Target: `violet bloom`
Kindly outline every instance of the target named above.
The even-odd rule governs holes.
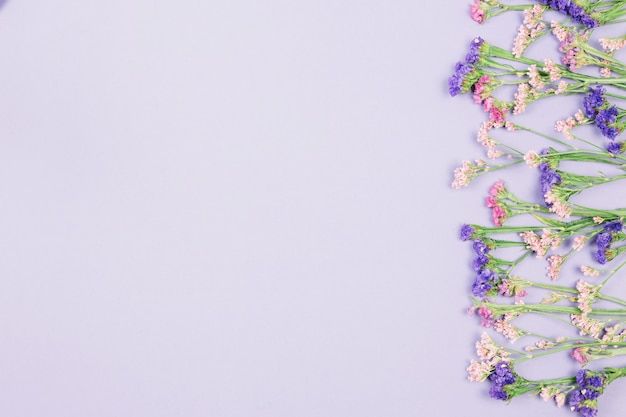
[[[605,109],[599,110],[596,115],[595,122],[596,126],[601,130],[602,134],[612,140],[614,140],[620,131],[613,125],[617,122],[617,117],[619,112],[615,106],[612,106]]]
[[[607,263],[606,249],[599,249],[595,254],[595,260],[599,263],[603,265]]]
[[[472,294],[476,297],[483,298],[493,287],[492,283],[481,279],[480,275],[477,275],[472,285]]]
[[[463,83],[467,74],[471,73],[475,69],[472,65],[465,62],[458,61],[455,67],[455,71],[453,75],[448,79],[449,92],[451,96],[456,96],[462,92]]]
[[[569,405],[572,411],[575,411],[584,417],[595,417],[597,414],[597,409],[592,401],[598,398],[604,385],[604,380],[598,375],[594,375],[590,376],[587,369],[580,369],[576,375],[577,389],[571,392],[569,398]]]
[[[596,238],[596,243],[599,249],[601,250],[605,250],[610,247],[611,242],[612,243],[613,239],[613,235],[609,232],[604,231],[598,234]]]
[[[478,239],[474,241],[473,245],[473,249],[476,254],[480,256],[481,255],[485,255],[490,252],[488,251],[490,250],[487,244],[481,240]]]
[[[489,259],[487,256],[483,255],[479,255],[478,257],[474,259],[472,263],[472,267],[475,272],[477,272],[481,271],[484,267],[486,265],[489,263]]]
[[[611,142],[606,146],[607,151],[613,154],[617,155],[622,153],[623,149],[623,142]]]
[[[546,162],[540,163],[539,169],[541,173],[540,177],[540,181],[542,196],[545,196],[551,190],[553,186],[562,182],[562,178],[556,171],[552,170]],[[551,206],[552,204],[546,201],[547,206]]]
[[[610,232],[617,233],[622,231],[623,227],[623,221],[621,220],[617,220],[615,221],[609,222],[605,224],[604,229],[606,232]]]
[[[583,108],[585,116],[591,119],[595,119],[598,108],[604,104],[605,100],[604,95],[606,90],[601,86],[595,87],[597,88],[591,87],[589,89],[590,93],[583,98]]]
[[[495,365],[493,373],[489,377],[493,384],[489,392],[490,396],[495,399],[502,400],[507,400],[509,396],[505,390],[505,386],[516,383],[516,378],[510,367],[510,363],[505,361],[501,361]]]
[[[465,62],[469,64],[475,64],[479,61],[480,55],[480,48],[484,42],[484,41],[481,37],[477,37],[473,39],[470,45],[470,49],[468,53],[465,58]]]
[[[460,238],[462,241],[466,241],[470,240],[474,232],[474,228],[471,226],[467,224],[463,224],[460,230]]]

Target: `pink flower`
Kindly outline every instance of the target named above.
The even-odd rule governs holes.
[[[571,352],[571,357],[577,361],[579,363],[583,365],[587,363],[590,359],[591,357],[585,353],[587,349],[580,348],[576,348]]]
[[[577,251],[580,251],[583,247],[586,241],[587,241],[587,237],[585,236],[577,236],[576,238],[575,236],[573,243],[572,248]]]
[[[475,0],[475,1],[471,6],[471,10],[470,14],[472,19],[478,23],[481,24],[485,21],[485,12],[480,6],[481,0]]]
[[[481,317],[481,326],[486,327],[488,328],[493,327],[495,320],[493,314],[487,307],[483,305],[483,306],[479,307],[476,311],[479,317]]]
[[[505,209],[498,205],[497,204],[494,208],[493,206],[492,215],[492,220],[494,224],[495,225],[499,227],[503,225],[505,220],[506,220],[507,214],[505,210]]]
[[[495,100],[493,97],[489,97],[483,101],[483,107],[484,111],[489,112],[490,112],[494,105]]]
[[[493,107],[489,110],[490,120],[496,123],[504,123],[505,119],[502,110],[501,110],[497,108]]]
[[[505,191],[504,183],[502,181],[498,181],[490,187],[489,194],[492,196],[497,197],[501,192]]]
[[[563,256],[559,255],[553,255],[548,258],[549,265],[547,267],[548,272],[548,276],[553,280],[558,279],[560,272],[561,265],[564,260]]]

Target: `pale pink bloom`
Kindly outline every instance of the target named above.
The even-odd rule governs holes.
[[[579,293],[577,299],[578,307],[581,311],[583,315],[589,314],[591,311],[591,305],[595,299],[597,295],[598,291],[598,287],[592,285],[581,279],[576,284],[576,288]]]
[[[477,341],[475,345],[477,354],[480,359],[484,361],[488,361],[496,357],[500,357],[508,355],[508,353],[502,351],[502,350],[491,338],[486,332],[482,332],[480,341]]]
[[[561,80],[559,83],[556,91],[555,94],[561,94],[565,92],[568,85],[567,81]]]
[[[540,398],[541,398],[545,401],[551,400],[554,396],[554,395],[549,387],[542,387],[540,393]]]
[[[546,203],[551,204],[548,211],[555,213],[561,220],[569,217],[572,212],[570,207],[553,192],[553,190],[549,190],[544,196]]]
[[[544,61],[545,65],[543,69],[544,71],[549,73],[550,79],[552,82],[560,80],[562,76],[560,71],[555,62],[548,58],[547,57]]]
[[[511,324],[511,320],[515,317],[512,314],[508,313],[501,318],[495,321],[494,325],[494,329],[498,332],[502,334],[509,340],[514,343],[521,335],[520,331],[516,327]]]
[[[545,85],[540,75],[536,65],[533,65],[535,64],[529,66],[528,72],[529,78],[529,84],[533,87],[537,89],[541,89],[546,86]]]
[[[599,336],[604,327],[603,323],[597,320],[589,318],[586,314],[577,315],[573,313],[570,317],[572,322],[579,330],[579,334],[583,336],[588,335],[595,338],[599,338]]]
[[[561,26],[558,22],[552,20],[551,25],[552,31],[559,41],[562,42],[569,40],[570,34],[570,32],[566,29]]]
[[[578,125],[574,117],[569,117],[564,120],[558,120],[555,124],[555,131],[562,133],[569,139],[573,139],[573,135],[569,132]]]
[[[561,407],[565,404],[566,394],[560,391],[558,387],[551,386],[547,386],[542,388],[540,392],[540,396],[545,402],[553,398],[554,398],[555,402],[558,407]]]
[[[528,95],[530,88],[529,84],[521,83],[518,87],[517,91],[514,96],[515,97],[513,113],[515,115],[523,113],[525,110],[527,105]]]
[[[551,230],[546,228],[542,230],[541,245],[546,248],[550,248],[555,251],[560,245],[563,239],[557,234],[553,234]]]
[[[468,380],[474,382],[481,382],[487,379],[487,377],[491,374],[493,370],[493,366],[488,363],[484,362],[479,362],[475,360],[471,360],[468,369],[467,367],[468,376]]]
[[[459,189],[467,186],[472,179],[478,174],[479,168],[474,165],[469,161],[466,160],[462,162],[462,166],[455,169],[454,172],[454,180],[452,183],[452,188]]]
[[[517,58],[520,58],[530,43],[531,37],[531,31],[524,25],[518,26],[518,31],[516,36],[514,40],[512,51],[513,55]]]
[[[499,150],[497,150],[493,148],[489,148],[487,151],[487,157],[490,159],[496,159],[502,156],[503,154],[503,152]]]
[[[598,224],[602,224],[604,221],[604,219],[598,216],[594,217],[593,218],[594,223]]]
[[[579,124],[581,124],[587,120],[583,112],[579,109],[575,114],[574,116],[576,120]]]
[[[564,259],[562,255],[553,255],[547,259],[549,263],[547,267],[548,275],[552,280],[558,279],[560,273],[560,269]]]
[[[611,69],[608,67],[600,67],[600,74],[602,77],[607,78],[611,77]]]
[[[600,275],[600,271],[598,271],[598,270],[585,265],[584,265],[580,267],[581,271],[582,272],[584,276],[598,276]]]
[[[533,150],[529,150],[524,156],[524,160],[531,168],[535,168],[539,166],[541,162],[540,158],[537,152]]]
[[[581,250],[588,239],[588,237],[584,236],[578,236],[574,238],[573,242],[572,247],[574,250],[579,251]]]
[[[572,212],[571,208],[563,201],[562,200],[558,200],[553,203],[549,210],[557,215],[560,220],[564,219],[569,218]]]
[[[626,46],[626,38],[600,38],[599,41],[603,49],[609,52],[613,52],[623,48]]]
[[[617,324],[613,326],[606,326],[604,329],[604,334],[601,340],[608,343],[619,343],[624,342],[626,335],[623,330],[620,334],[617,334],[618,330],[620,330],[620,326],[621,325]]]
[[[546,349],[551,348],[555,346],[555,343],[550,341],[542,340],[538,341],[536,343],[537,348],[542,349]]]
[[[512,122],[510,121],[506,121],[505,124],[505,128],[509,131],[513,131],[517,130],[517,129],[516,125]]]
[[[531,250],[537,254],[535,255],[539,258],[544,257],[547,251],[547,248],[543,246],[540,238],[534,231],[530,231],[520,233],[520,235],[526,244],[526,248]]]

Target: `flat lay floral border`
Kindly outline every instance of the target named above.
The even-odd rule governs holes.
[[[454,172],[453,189],[471,188],[476,177],[492,178],[481,199],[489,213],[487,225],[468,221],[460,226],[460,239],[471,245],[472,261],[468,266],[470,303],[469,311],[482,329],[476,344],[476,357],[469,361],[468,380],[487,383],[490,397],[508,402],[523,394],[535,395],[584,417],[597,416],[600,397],[612,382],[626,375],[626,298],[621,294],[626,248],[624,189],[621,180],[626,179],[626,144],[621,137],[626,125],[626,64],[620,60],[621,50],[626,47],[626,1],[562,0],[513,1],[475,0],[468,8],[470,19],[483,26],[502,14],[515,15],[517,25],[497,39],[488,40],[478,36],[469,43],[467,54],[457,62],[447,83],[451,97],[464,96],[484,110],[485,118],[476,129],[477,142],[482,146],[484,156],[464,160]],[[559,375],[525,376],[523,363],[563,354],[571,364]],[[551,127],[535,126],[526,115],[547,110],[556,115]],[[532,186],[521,188],[513,180],[522,170]],[[551,56],[539,52],[553,49]]]

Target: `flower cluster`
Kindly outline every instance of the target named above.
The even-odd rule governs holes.
[[[597,400],[604,387],[604,378],[599,374],[590,372],[586,369],[580,369],[576,376],[576,388],[571,394],[569,400],[570,410],[579,412],[584,417],[595,417],[597,414]]]
[[[625,208],[618,199],[621,194],[605,187],[626,178],[626,143],[616,140],[626,127],[622,120],[626,114],[619,101],[626,101],[626,66],[616,55],[626,44],[626,36],[617,38],[596,37],[596,30],[608,24],[619,25],[626,14],[626,1],[537,0],[526,4],[508,4],[503,0],[474,0],[470,5],[470,17],[480,24],[507,11],[523,14],[523,24],[517,27],[510,49],[502,48],[480,37],[474,38],[464,58],[456,64],[447,84],[451,96],[467,95],[487,113],[487,120],[480,123],[476,138],[488,157],[465,160],[454,172],[453,189],[467,188],[476,177],[498,175],[483,197],[488,225],[469,223],[461,225],[458,237],[471,246],[472,257],[466,262],[472,278],[466,285],[471,301],[469,310],[483,330],[476,346],[477,359],[472,359],[467,370],[470,382],[489,382],[489,397],[508,402],[523,394],[535,395],[584,417],[597,416],[599,401],[609,383],[626,376],[626,367],[614,368],[600,365],[602,360],[626,356],[626,299],[611,294],[607,283],[626,278],[621,272],[626,264]],[[517,122],[535,102],[557,96],[575,97],[578,108],[573,115],[554,114],[554,131],[565,138]],[[572,364],[560,375],[531,380],[524,377],[522,362],[551,355],[562,355]],[[562,57],[560,63],[547,57],[531,57],[529,44],[551,38]],[[522,319],[528,315],[542,321],[541,331],[534,329],[536,321]],[[518,179],[525,179],[529,188],[521,189]],[[516,172],[514,182],[506,178],[507,172]],[[609,196],[608,204],[600,197]]]
[[[489,393],[492,398],[502,400],[508,400],[510,395],[506,392],[508,384],[509,385],[516,383],[516,378],[510,367],[510,362],[502,361],[495,365],[493,373],[489,377],[493,384],[490,389]]]
[[[538,0],[538,3],[546,5],[553,9],[570,17],[573,21],[590,29],[598,27],[598,22],[580,6],[571,0]]]

